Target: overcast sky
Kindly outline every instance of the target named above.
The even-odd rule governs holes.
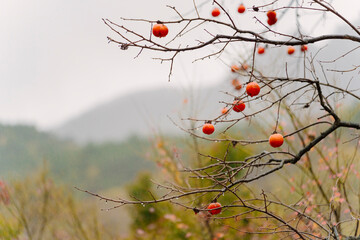
[[[93,106],[130,92],[166,86],[183,87],[192,84],[199,85],[216,83],[227,70],[225,64],[218,64],[214,61],[202,62],[197,65],[191,64],[189,58],[180,57],[176,64],[173,80],[169,84],[167,80],[168,68],[167,64],[160,65],[158,61],[151,60],[151,53],[146,53],[134,60],[135,51],[120,51],[114,44],[107,44],[106,36],[110,34],[109,29],[102,23],[101,18],[109,18],[116,21],[121,16],[128,17],[158,19],[164,20],[175,16],[173,11],[165,7],[166,4],[175,5],[183,12],[187,12],[192,9],[193,0],[134,0],[130,1],[120,0],[74,0],[70,1],[58,0],[0,0],[0,122],[11,123],[28,123],[33,124],[43,129],[50,129]],[[340,13],[352,20],[356,19],[360,11],[360,0],[333,0],[334,4]],[[324,31],[330,31],[336,28],[339,21],[335,20],[329,22],[320,29]],[[245,4],[252,5],[259,1],[243,0]],[[210,5],[201,10],[206,12],[212,10]],[[228,0],[233,4],[239,4],[235,0]],[[255,22],[250,16],[247,21]],[[309,16],[309,25],[311,21]]]

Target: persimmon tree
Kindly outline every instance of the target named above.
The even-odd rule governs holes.
[[[359,81],[359,65],[349,61],[343,70],[329,67],[352,54],[359,54],[360,42],[360,28],[340,13],[331,5],[332,1],[317,0],[301,1],[255,1],[251,7],[240,2],[236,5],[226,1],[209,0],[201,4],[194,2],[194,10],[190,17],[174,6],[167,6],[177,15],[177,20],[124,19],[118,22],[107,19],[102,20],[110,30],[109,42],[118,46],[123,50],[134,48],[139,50],[138,57],[145,51],[150,51],[162,56],[155,59],[169,63],[169,82],[172,75],[174,65],[179,54],[188,54],[205,49],[208,53],[193,60],[198,61],[213,58],[227,65],[232,78],[228,83],[234,87],[233,91],[224,91],[224,99],[218,100],[225,105],[216,118],[200,119],[195,116],[185,117],[176,125],[193,137],[196,153],[197,163],[185,162],[178,158],[172,159],[173,182],[155,184],[165,192],[161,196],[149,193],[150,199],[126,198],[112,198],[85,191],[103,200],[114,204],[113,208],[129,205],[159,204],[167,202],[203,216],[205,223],[215,220],[240,233],[250,234],[255,239],[359,239],[360,201],[359,168],[358,158],[360,121],[358,113],[360,102],[360,93],[354,87],[353,81]],[[310,28],[329,18],[337,18],[343,27],[349,29],[350,34],[318,34]],[[351,43],[353,48],[340,54],[333,59],[318,59],[319,53],[333,50],[318,44],[330,41],[341,41],[344,45]],[[198,141],[225,146],[222,153],[205,154],[196,146]],[[258,185],[271,181],[276,186],[281,180],[289,188],[276,195]],[[229,156],[233,150],[251,148],[251,154],[234,157]],[[238,227],[240,219],[258,223],[252,228],[244,230]],[[130,22],[141,22],[144,31],[138,31],[126,26]],[[304,26],[302,15],[314,17],[313,26]],[[205,224],[208,230],[207,238],[216,239],[210,224]],[[240,54],[227,50],[239,47],[243,48]],[[242,21],[251,22],[251,28],[239,23],[240,16]],[[234,134],[239,128],[248,133],[244,135]],[[167,26],[163,33],[158,32],[159,26]],[[262,57],[267,57],[268,64],[262,62]],[[206,14],[204,9],[214,9]]]

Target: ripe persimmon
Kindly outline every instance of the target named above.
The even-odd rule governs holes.
[[[205,134],[209,135],[213,133],[215,129],[213,124],[209,123],[205,123],[203,126],[202,130],[204,134]]]
[[[267,13],[268,20],[269,19],[273,19],[271,20],[276,19],[276,12],[273,10],[269,10]]]
[[[242,85],[240,83],[236,85],[235,84],[235,89],[238,90],[242,89]]]
[[[214,8],[212,11],[212,13],[211,13],[213,17],[216,17],[220,15],[220,10],[218,8]]]
[[[308,49],[307,45],[302,45],[301,47],[301,51],[304,52],[308,50]]]
[[[232,84],[236,90],[240,90],[242,87],[242,86],[239,80],[237,79],[233,79],[232,82]]]
[[[252,97],[258,95],[260,92],[260,86],[255,82],[249,82],[251,83],[247,84],[246,89],[247,94]]]
[[[231,70],[232,72],[236,72],[241,69],[240,68],[239,66],[234,64],[234,65],[231,66]]]
[[[211,210],[209,211],[211,213],[209,214],[215,215],[220,213],[221,211],[221,204],[217,202],[215,203],[210,203],[207,208],[207,209]],[[210,209],[214,209],[212,210]]]
[[[221,113],[223,114],[227,114],[228,113],[228,109],[229,108],[226,107],[222,108]]]
[[[235,112],[241,112],[245,109],[246,105],[240,100],[236,100],[232,103],[234,104],[233,109]]]
[[[274,10],[271,10],[267,12],[267,16],[268,18],[267,22],[270,26],[276,23],[277,22],[276,13]]]
[[[265,48],[261,47],[259,47],[257,52],[259,53],[257,54],[261,54],[265,53]]]
[[[168,29],[166,25],[162,24],[155,24],[153,27],[152,31],[154,36],[157,37],[162,38],[160,37],[165,37],[168,33]]]
[[[240,4],[239,8],[238,6],[238,12],[240,13],[244,13],[246,9],[244,5],[243,4]]]
[[[291,55],[295,52],[295,48],[291,46],[289,46],[288,49],[288,54]]]
[[[284,140],[283,136],[282,135],[278,133],[276,133],[272,134],[269,138],[269,143],[272,147],[276,148],[281,146],[283,144]]]
[[[270,26],[273,25],[277,22],[277,18],[273,19],[268,19],[267,22]]]
[[[247,70],[248,68],[248,66],[245,62],[243,65],[242,63],[242,68],[243,70]]]

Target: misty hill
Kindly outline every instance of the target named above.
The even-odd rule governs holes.
[[[172,134],[180,134],[182,131],[173,124],[167,116],[169,116],[177,122],[179,122],[180,116],[185,117],[194,116],[210,118],[209,116],[215,117],[220,114],[221,107],[225,105],[218,102],[230,98],[220,91],[225,89],[224,87],[217,86],[210,88],[207,87],[202,90],[194,90],[193,94],[191,90],[183,91],[173,88],[168,88],[139,92],[120,97],[112,101],[100,105],[76,117],[54,130],[55,134],[63,138],[68,138],[83,143],[89,142],[120,141],[131,135],[138,135],[142,136],[165,131],[167,135]]]
[[[37,170],[43,163],[45,159],[48,164],[49,168],[56,180],[67,183],[71,186],[85,187],[92,190],[116,187],[130,181],[136,176],[137,172],[145,169],[149,170],[154,169],[154,164],[150,161],[145,159],[145,155],[149,150],[149,142],[135,137],[130,138],[120,143],[115,143],[89,144],[85,146],[80,146],[73,142],[66,140],[60,140],[52,134],[44,132],[40,132],[33,127],[20,125],[14,126],[0,125],[0,178],[14,177],[15,178],[25,176]]]

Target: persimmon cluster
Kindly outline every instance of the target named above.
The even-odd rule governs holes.
[[[235,90],[240,91],[245,87],[245,91],[247,95],[252,98],[257,96],[260,94],[261,88],[256,81],[252,80],[246,84],[242,84],[239,79],[235,78],[230,81]],[[242,100],[236,97],[230,106],[225,107],[221,109],[221,114],[225,115],[229,114],[232,110],[237,113],[245,111],[247,102]],[[153,26],[152,32],[154,36],[160,38],[168,36],[169,31],[168,27],[159,21],[158,23]],[[280,134],[275,131],[269,136],[268,141],[269,145],[274,148],[278,148],[282,146],[284,142],[284,137]],[[216,202],[212,202],[205,209],[209,214],[214,215],[220,214],[222,207],[220,203]],[[266,12],[268,26],[272,26],[277,23],[278,20],[276,10],[271,10]],[[215,127],[212,121],[206,121],[202,128],[202,132],[207,135],[212,135],[215,131]],[[245,63],[239,64],[240,65],[235,64],[231,66],[231,72],[235,73],[246,72],[249,66]],[[216,18],[220,16],[222,12],[221,8],[216,7],[211,10],[211,16]],[[256,50],[257,54],[262,55],[266,52],[267,45],[263,46],[259,45]],[[246,7],[242,3],[238,6],[237,10],[238,14],[242,14],[246,12]],[[296,51],[295,46],[287,46],[287,55],[293,55]],[[304,53],[308,50],[308,45],[301,45],[299,50]]]
[[[257,50],[257,52],[260,56],[261,55],[265,53],[265,48],[261,46],[259,46]],[[290,56],[291,55],[295,52],[295,48],[293,46],[289,46],[287,50],[287,52]],[[304,52],[308,50],[308,49],[307,45],[302,45],[300,48],[301,51]]]
[[[246,88],[246,92],[248,96],[252,97],[257,96],[260,92],[260,87],[258,83],[254,82],[251,82],[247,84]],[[244,102],[240,100],[236,99],[235,99],[232,105],[232,109],[236,112],[241,112],[245,110],[246,106]],[[204,124],[202,129],[204,134],[208,134],[208,135],[212,134],[215,130],[215,128],[213,124],[209,121]],[[235,86],[240,86],[239,90],[242,86],[237,79],[236,79],[231,82]],[[235,71],[240,69],[238,66],[234,65],[231,67],[231,71]],[[226,114],[230,111],[226,107],[222,109],[222,114]]]
[[[282,135],[278,133],[274,132],[269,138],[269,143],[271,147],[277,148],[283,145],[284,139]],[[248,96],[253,97],[257,96],[260,92],[260,87],[258,83],[254,81],[252,81],[246,85],[246,92]],[[232,109],[236,112],[241,112],[245,110],[246,106],[244,102],[238,99],[235,99],[232,105]],[[215,128],[211,121],[207,121],[203,126],[202,130],[204,134],[210,135],[215,132]],[[242,87],[241,83],[236,79],[232,80],[232,85],[236,88],[234,89],[241,89]],[[241,70],[239,69],[241,68],[237,65],[232,65],[231,67],[231,71],[234,72]],[[221,111],[222,115],[228,114],[230,110],[226,107],[224,107]]]
[[[219,8],[214,8],[211,13],[211,14],[213,17],[217,17],[219,16],[221,12]],[[247,10],[246,9],[244,5],[244,4],[241,3],[238,8],[238,10],[237,8],[238,13],[242,14],[243,13]]]
[[[169,31],[167,26],[163,24],[159,23],[154,25],[152,31],[154,36],[157,37],[161,38],[167,36]],[[270,26],[275,24],[277,21],[277,15],[275,11],[274,10],[270,10],[266,14],[268,18],[267,22]],[[221,12],[219,8],[214,8],[210,14],[214,17],[218,17],[221,13]],[[238,8],[238,13],[244,13],[246,10],[244,4],[240,4]],[[257,53],[261,55],[265,53],[265,47],[261,46],[257,48]],[[291,46],[289,46],[287,51],[289,55],[291,55],[295,52],[295,48]],[[308,49],[307,45],[302,45],[301,47],[301,51],[304,52],[308,50]],[[238,66],[233,65],[232,70],[234,72],[239,70]],[[242,87],[239,87],[239,85],[237,90],[238,90]],[[242,67],[246,70],[247,66],[246,68]]]

